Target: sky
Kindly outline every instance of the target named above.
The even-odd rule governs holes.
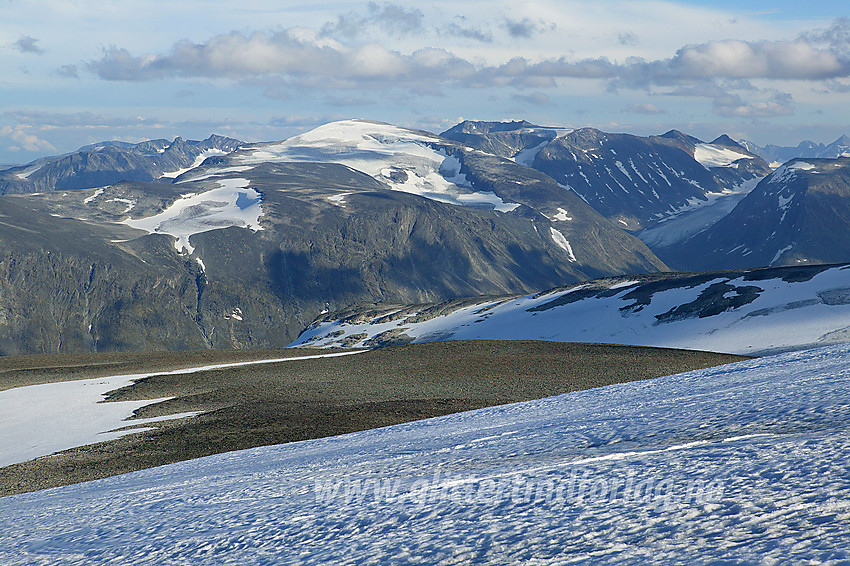
[[[213,0],[0,0],[0,164],[20,164],[103,140],[138,141],[157,138],[203,139],[214,133],[249,141],[281,140],[337,119],[366,118],[439,133],[463,120],[528,120],[542,125],[595,128],[641,135],[660,134],[674,128],[708,141],[723,133],[760,144],[795,145],[805,139],[827,144],[850,130],[850,7],[836,0],[749,2],[732,1],[534,0],[437,0],[418,2],[245,0],[221,2]]]

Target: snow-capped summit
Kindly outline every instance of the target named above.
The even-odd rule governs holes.
[[[491,190],[481,190],[470,181],[462,171],[462,157],[457,156],[455,148],[448,146],[437,136],[384,123],[364,120],[346,120],[327,124],[279,143],[259,144],[245,149],[234,156],[233,162],[239,164],[253,164],[265,162],[296,161],[339,163],[365,173],[394,189],[457,205],[488,208],[501,212],[512,212],[520,203],[506,201]]]
[[[73,182],[105,178],[104,185],[78,190],[60,190],[0,199],[0,239],[7,243],[5,252],[24,270],[0,271],[0,312],[33,313],[47,300],[58,304],[56,316],[35,318],[17,317],[0,327],[0,353],[11,354],[66,350],[276,347],[287,344],[324,309],[336,310],[354,303],[384,300],[409,302],[443,300],[464,296],[526,292],[605,275],[667,269],[642,242],[613,225],[574,194],[540,172],[435,135],[378,122],[349,120],[328,124],[285,141],[229,146],[216,136],[197,144],[180,139],[131,145],[98,144],[79,154],[2,173],[23,183],[54,170],[56,164],[78,164]],[[123,170],[114,167],[123,154],[157,169],[139,181],[120,181]],[[19,272],[38,273],[22,284]]]

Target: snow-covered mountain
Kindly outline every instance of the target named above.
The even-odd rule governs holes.
[[[554,247],[573,268],[588,274],[634,271],[640,266],[654,270],[665,268],[645,246],[605,219],[572,192],[564,190],[549,177],[497,156],[477,151],[430,133],[401,128],[390,124],[363,120],[346,120],[325,125],[306,133],[281,142],[252,144],[177,178],[177,183],[231,174],[257,165],[299,162],[307,164],[335,163],[366,174],[389,189],[461,207],[494,211],[499,218],[509,222],[528,222],[550,248]],[[328,195],[335,199],[346,196]]]
[[[347,120],[328,124],[278,143],[256,144],[234,154],[228,162],[238,164],[252,164],[288,161],[338,163],[370,175],[393,189],[456,205],[493,210],[504,213],[514,211],[521,203],[507,201],[490,190],[483,190],[476,178],[468,178],[463,166],[464,151],[429,133],[402,128],[390,124],[361,120]]]
[[[850,157],[850,136],[842,136],[830,144],[816,143],[806,139],[795,147],[780,146],[769,144],[763,147],[745,140],[740,142],[749,151],[761,157],[773,167],[777,167],[796,158],[827,158]]]
[[[846,460],[850,442],[850,348],[831,346],[665,377],[496,407],[324,439],[228,453],[91,482],[0,499],[0,562],[7,565],[183,564],[188,563],[246,564],[479,563],[483,564],[554,563],[626,564],[817,563],[835,565],[847,562],[850,525],[850,482]]]
[[[709,144],[675,130],[660,136],[641,137],[632,135],[607,133],[590,128],[570,129],[541,127],[525,122],[494,123],[465,121],[440,135],[479,149],[509,158],[547,174],[579,195],[596,210],[631,231],[648,228],[665,219],[682,216],[700,209],[713,207],[719,199],[736,201],[770,171],[764,161],[724,135]],[[724,213],[713,212],[718,219]]]
[[[64,190],[58,185],[43,193],[0,196],[0,239],[5,243],[0,262],[0,324],[0,353],[248,347],[275,347],[287,344],[323,311],[338,310],[362,301],[431,302],[464,296],[530,292],[605,275],[662,270],[667,268],[642,242],[613,225],[576,196],[545,175],[502,158],[472,150],[432,135],[372,122],[348,121],[329,125],[283,142],[244,145],[226,155],[197,154],[193,161],[151,182],[122,182],[90,189]],[[143,143],[129,147],[108,145],[42,164],[28,174],[31,179],[68,161],[94,167],[96,157],[115,151],[141,152]],[[67,179],[93,180],[71,166]],[[143,162],[152,164],[160,145],[154,142]],[[111,158],[105,174],[119,175]]]
[[[41,159],[27,165],[0,171],[0,194],[29,193],[58,190],[68,190],[101,187],[123,181],[149,182],[164,177],[173,177],[188,169],[199,166],[207,157],[227,154],[239,147],[241,141],[216,135],[212,135],[204,141],[184,140],[179,137],[170,142],[162,139],[133,144],[118,142],[104,142],[83,147],[75,152],[65,155]]]
[[[294,346],[329,347],[333,346],[370,347],[401,343],[475,339],[532,340],[611,343],[680,348],[742,354],[752,354],[850,341],[850,265],[766,269],[749,271],[643,275],[600,280],[532,295],[492,298],[481,298],[430,305],[378,305],[325,316],[300,335]]]
[[[847,236],[850,225],[850,158],[832,159],[795,159],[782,166],[762,181],[726,216],[708,228],[688,239],[665,248],[657,245],[653,247],[661,257],[680,269],[723,269],[762,266],[795,265],[810,263],[832,263],[850,261],[850,240]]]

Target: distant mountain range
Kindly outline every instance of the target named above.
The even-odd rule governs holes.
[[[779,146],[770,144],[763,147],[748,141],[740,141],[741,145],[751,152],[761,157],[775,167],[796,158],[834,158],[850,156],[850,137],[843,135],[833,142],[829,144],[816,143],[808,140],[803,141],[795,147]]]
[[[726,216],[702,232],[666,248],[655,246],[654,250],[678,269],[718,269],[763,266],[831,263],[847,261],[850,255],[850,158],[834,159],[795,159],[780,167],[761,182]]]
[[[462,122],[440,136],[377,122],[349,120],[330,124],[280,142],[250,143],[214,135],[206,140],[154,140],[137,144],[104,142],[0,172],[0,340],[0,354],[93,350],[131,350],[283,346],[317,318],[364,303],[409,304],[439,303],[465,297],[521,295],[602,278],[675,269],[697,271],[850,261],[847,158],[792,160],[773,172],[758,155],[723,135],[708,144],[678,131],[647,137],[545,127],[523,122]]]
[[[371,301],[424,302],[467,296],[528,292],[599,276],[667,269],[643,243],[615,226],[547,176],[506,159],[469,150],[438,136],[371,122],[351,121],[331,125],[280,143],[246,144],[225,156],[219,150],[189,171],[173,170],[190,158],[163,168],[161,156],[176,144],[209,152],[197,143],[156,144],[152,148],[104,146],[6,173],[36,189],[35,180],[67,179],[69,183],[101,183],[103,178],[89,175],[94,157],[133,154],[133,171],[168,170],[153,182],[126,181],[104,187],[72,190],[55,186],[53,191],[0,197],[0,241],[4,243],[0,269],[0,353],[283,346],[322,312]],[[111,156],[105,167],[113,176],[124,161]]]
[[[29,164],[0,171],[0,194],[25,193],[59,190],[70,190],[105,186],[123,181],[151,182],[166,176],[174,176],[185,170],[199,165],[207,157],[226,154],[236,149],[243,143],[238,140],[214,135],[203,141],[186,141],[179,137],[170,142],[162,139],[133,144],[118,142],[106,142],[85,146],[70,154],[41,159]]]
[[[519,163],[543,172],[573,191],[596,210],[630,232],[645,229],[672,216],[713,203],[720,196],[744,192],[753,186],[752,182],[770,173],[770,169],[764,161],[724,135],[708,143],[674,130],[660,136],[640,137],[627,134],[612,134],[589,128],[571,130],[541,127],[525,122],[496,123],[465,121],[440,135],[480,150],[512,159]]]

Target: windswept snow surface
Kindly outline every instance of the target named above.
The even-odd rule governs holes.
[[[161,233],[170,235],[176,238],[175,249],[192,254],[195,248],[188,242],[192,235],[213,230],[234,226],[246,228],[256,231],[261,231],[260,218],[263,214],[261,205],[262,197],[256,190],[247,187],[251,181],[241,178],[217,180],[219,188],[197,194],[193,193],[185,195],[162,212],[154,216],[140,219],[126,219],[121,223],[151,233]]]
[[[166,398],[139,401],[101,402],[105,394],[152,375],[170,375],[185,374],[243,366],[347,355],[358,352],[340,353],[227,363],[158,372],[121,375],[90,379],[36,385],[0,391],[0,467],[37,458],[75,447],[102,442],[147,429],[114,430],[123,427],[141,425],[163,420],[182,418],[198,413],[183,413],[145,419],[128,420],[138,408],[166,400]]]
[[[87,483],[0,499],[0,563],[7,564],[314,564],[411,563],[434,564],[623,564],[846,564],[850,557],[850,483],[846,457],[850,443],[850,346],[831,346],[634,383],[611,386],[523,403],[494,407],[336,437],[223,454]]]
[[[419,322],[407,322],[413,315],[386,322],[350,323],[344,321],[325,321],[307,330],[292,344],[319,347],[339,346],[341,341],[365,346],[369,340],[385,332],[402,332],[415,341],[490,339],[612,343],[680,348],[744,354],[810,347],[814,345],[850,341],[850,269],[843,267],[827,268],[807,281],[787,282],[778,276],[761,280],[747,280],[744,276],[731,278],[719,275],[696,284],[675,283],[667,284],[647,283],[622,288],[618,286],[590,291],[583,285],[542,294],[502,300],[488,300]],[[359,341],[350,339],[359,334]]]
[[[367,174],[397,190],[456,205],[493,209],[500,212],[510,212],[520,205],[506,202],[490,191],[477,191],[460,171],[461,165],[458,159],[430,146],[438,142],[437,138],[388,124],[359,120],[349,120],[327,124],[279,143],[267,144],[252,148],[244,148],[234,155],[235,163],[254,164],[272,161],[301,161],[338,163]]]

